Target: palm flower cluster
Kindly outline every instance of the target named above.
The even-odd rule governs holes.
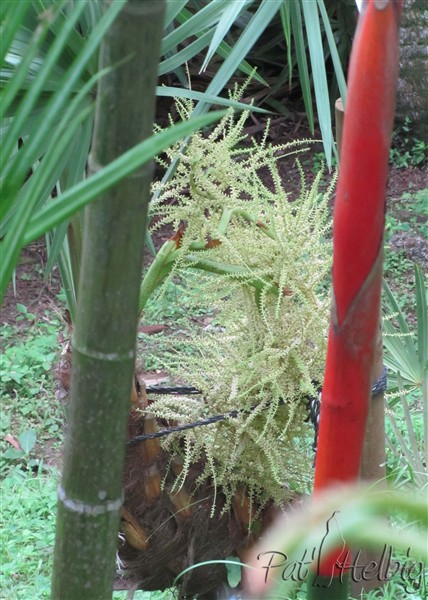
[[[169,150],[164,166],[177,162],[175,175],[168,183],[155,183],[151,215],[156,216],[154,229],[168,224],[178,232],[171,252],[164,265],[169,265],[169,277],[187,278],[193,303],[212,307],[215,317],[209,328],[191,335],[188,341],[189,353],[172,353],[167,367],[176,378],[201,390],[204,400],[187,397],[162,398],[150,405],[150,411],[160,418],[180,423],[189,423],[205,417],[238,409],[239,415],[221,422],[168,436],[163,443],[166,450],[181,457],[184,467],[176,481],[176,490],[182,485],[192,465],[201,461],[205,465],[198,481],[212,480],[216,490],[221,490],[229,501],[238,489],[244,489],[252,501],[261,507],[271,500],[282,506],[294,492],[306,489],[311,477],[312,461],[306,403],[307,396],[315,393],[314,382],[322,381],[328,324],[329,302],[325,289],[331,262],[330,225],[328,204],[335,182],[334,175],[327,191],[320,193],[321,172],[308,187],[299,163],[301,188],[297,198],[290,197],[280,176],[278,166],[283,156],[303,151],[308,141],[274,146],[267,142],[268,127],[261,142],[246,139],[243,130],[248,114],[244,113],[236,120],[232,109],[210,134],[196,133],[186,145],[177,145]],[[193,108],[191,102],[177,101],[181,118],[189,118]]]

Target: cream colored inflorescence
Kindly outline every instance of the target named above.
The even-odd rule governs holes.
[[[176,482],[177,489],[182,485],[191,464],[203,458],[206,464],[200,480],[210,477],[230,501],[236,489],[244,487],[259,507],[272,500],[280,506],[296,491],[305,491],[312,477],[312,455],[305,397],[314,392],[314,382],[323,378],[329,310],[328,277],[331,264],[330,221],[328,205],[336,180],[334,174],[326,192],[320,192],[321,171],[310,186],[306,184],[302,168],[296,158],[301,174],[301,188],[297,198],[288,193],[279,166],[283,157],[304,152],[311,142],[307,140],[276,146],[268,143],[269,123],[260,143],[245,137],[244,126],[248,112],[237,117],[231,109],[210,134],[196,133],[186,146],[178,145],[169,150],[166,166],[180,157],[174,177],[166,184],[156,183],[152,214],[157,216],[156,228],[166,224],[182,230],[181,247],[177,250],[176,265],[171,275],[187,279],[187,288],[195,306],[211,306],[215,316],[209,328],[192,336],[188,341],[189,353],[172,355],[168,368],[180,380],[203,391],[204,403],[192,397],[162,398],[150,406],[156,416],[186,423],[232,410],[256,408],[237,417],[170,436],[163,442],[170,451],[181,454],[185,467]],[[193,108],[192,102],[177,100],[177,108],[182,119],[190,118]]]

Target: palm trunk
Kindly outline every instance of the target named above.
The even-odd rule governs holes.
[[[358,479],[364,440],[373,369],[381,290],[385,194],[388,171],[389,146],[393,124],[398,61],[398,29],[400,1],[368,0],[360,19],[352,53],[349,76],[349,91],[344,124],[340,171],[334,216],[333,301],[317,453],[314,490],[315,494],[331,485],[352,482]],[[345,555],[342,549],[322,558],[308,582],[308,598],[347,598],[347,578],[341,578],[338,564]]]
[[[122,484],[126,430],[134,362],[139,290],[145,227],[152,169],[147,163],[140,171],[118,184],[85,210],[82,264],[79,287],[79,305],[73,347],[73,367],[71,393],[71,412],[64,459],[64,468],[58,495],[58,514],[52,590],[52,599],[89,600],[110,598],[112,594],[120,508],[122,503]],[[165,4],[163,0],[128,0],[105,39],[101,50],[100,67],[113,67],[100,82],[97,98],[96,116],[90,165],[91,172],[95,172],[152,133],[158,63]]]
[[[386,472],[385,425],[384,392],[379,392],[369,400],[367,421],[361,462],[360,477],[362,481],[369,482],[378,489],[386,489]],[[374,366],[371,382],[372,386],[379,380],[383,373],[383,346],[381,322],[381,314],[380,312],[376,340]],[[381,575],[379,574],[368,582],[361,578],[358,582],[352,581],[352,591],[355,597],[359,597],[362,591],[366,591],[382,586],[385,582],[380,579]],[[338,153],[340,157],[344,115],[344,109],[342,99],[337,99],[335,106],[336,136]],[[381,551],[363,548],[360,551],[360,563],[367,564],[373,561],[380,565]]]

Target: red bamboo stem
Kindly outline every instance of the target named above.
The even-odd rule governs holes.
[[[348,101],[345,115],[338,186],[334,212],[333,299],[316,461],[314,494],[335,483],[351,482],[358,478],[365,430],[380,302],[385,201],[390,141],[393,124],[398,63],[398,27],[402,0],[368,0],[360,17],[351,58],[348,81]],[[340,553],[336,552],[323,560],[318,568],[318,575],[329,577],[340,573],[334,566]]]

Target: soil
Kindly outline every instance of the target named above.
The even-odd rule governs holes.
[[[14,279],[10,283],[1,308],[1,323],[19,325],[16,320],[19,314],[17,304],[22,304],[38,319],[44,318],[46,314],[54,311],[60,314],[64,311],[57,297],[61,290],[61,281],[56,266],[48,278],[43,277],[47,261],[46,246],[43,238],[22,249],[19,263],[15,270]],[[27,326],[21,321],[22,327]]]

